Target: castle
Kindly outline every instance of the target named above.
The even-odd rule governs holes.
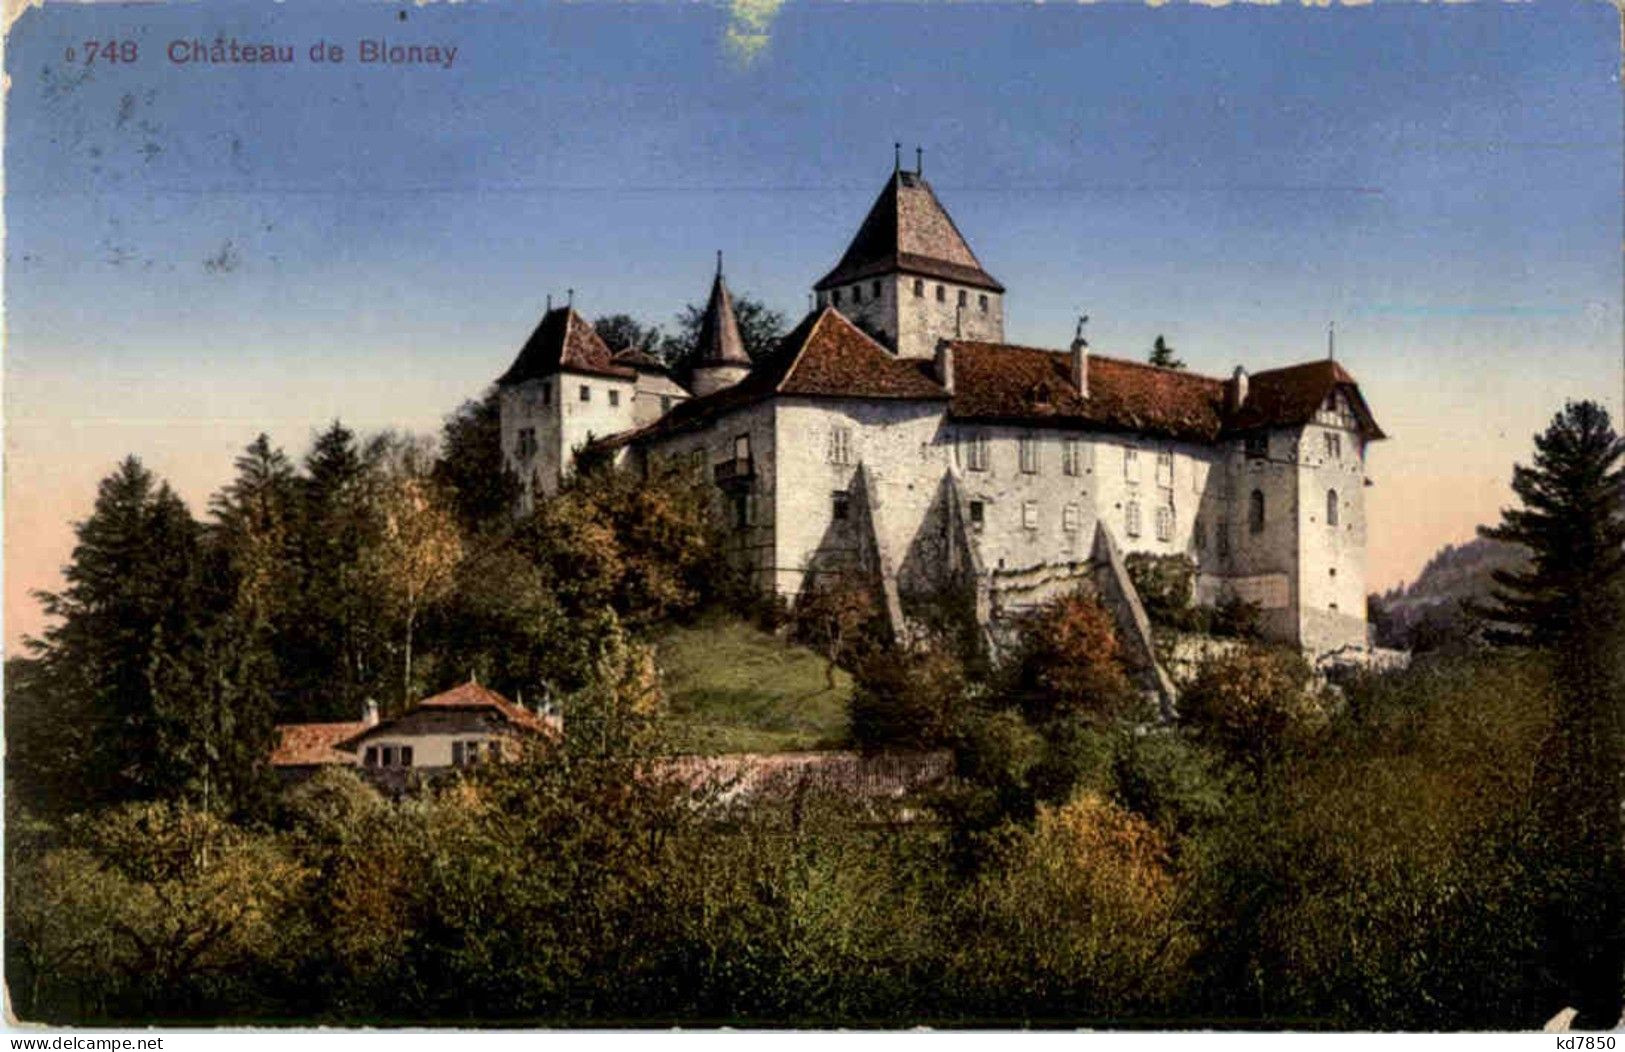
[[[830,576],[861,572],[876,584],[888,618],[898,631],[925,605],[951,597],[988,626],[1090,576],[1127,596],[1127,617],[1145,622],[1120,562],[1125,553],[1183,554],[1196,564],[1196,601],[1211,605],[1233,595],[1259,604],[1264,634],[1315,655],[1366,646],[1366,444],[1384,437],[1351,375],[1331,358],[1222,379],[1092,354],[1080,328],[1066,351],[1004,342],[1004,286],[988,274],[920,171],[893,171],[837,265],[813,286],[817,305],[771,353],[754,362],[746,355],[720,263],[704,316],[696,365],[685,386],[643,352],[610,349],[571,306],[549,310],[499,383],[505,461],[524,483],[526,503],[554,491],[582,451],[639,468],[674,462],[704,475],[733,526],[730,555],[760,587],[791,600]]]

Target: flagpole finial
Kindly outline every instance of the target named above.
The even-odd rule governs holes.
[[[923,148],[917,145],[916,150],[916,175],[919,176],[923,175]]]
[[[720,279],[723,274],[723,252],[719,248],[716,253],[716,277]]]
[[[901,142],[894,142],[894,174],[900,172]]]

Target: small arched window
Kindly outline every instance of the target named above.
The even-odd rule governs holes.
[[[1326,495],[1326,521],[1328,525],[1334,527],[1339,525],[1339,514],[1338,495],[1336,489],[1329,489]]]
[[[1256,489],[1250,494],[1249,513],[1249,528],[1251,533],[1260,533],[1264,530],[1265,522],[1265,499],[1261,490]]]

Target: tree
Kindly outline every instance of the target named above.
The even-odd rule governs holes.
[[[507,525],[517,507],[521,488],[520,479],[508,468],[502,447],[500,397],[498,389],[492,386],[480,399],[466,401],[446,419],[442,429],[440,450],[433,469],[433,479],[448,494],[454,511],[465,530],[472,532],[489,525]]]
[[[1625,783],[1625,596],[1625,441],[1614,432],[1605,409],[1593,402],[1569,402],[1536,439],[1533,465],[1515,465],[1512,486],[1523,507],[1503,510],[1501,525],[1480,529],[1482,537],[1523,545],[1531,556],[1527,570],[1495,570],[1493,600],[1479,611],[1492,623],[1487,637],[1494,643],[1529,645],[1549,653],[1560,678],[1558,731],[1542,754],[1544,820],[1550,832],[1552,858],[1561,876],[1554,881],[1549,900],[1551,966],[1572,992],[1584,1020],[1595,1027],[1612,1023],[1619,1015],[1618,979],[1625,961],[1625,829],[1620,810]]]
[[[798,634],[817,647],[826,659],[826,686],[833,690],[835,686],[835,671],[844,658],[850,660],[852,647],[860,631],[876,617],[877,609],[872,590],[855,578],[842,575],[833,578],[823,577],[805,591],[795,607],[794,616]]]
[[[83,780],[92,793],[110,799],[153,798],[169,788],[170,766],[161,746],[160,723],[150,676],[162,641],[171,645],[190,636],[197,611],[197,569],[200,557],[199,529],[182,501],[132,456],[100,483],[92,516],[75,526],[78,542],[64,574],[67,586],[60,592],[39,595],[47,615],[57,622],[29,645],[46,665],[51,688],[64,702],[64,717],[81,716],[90,724]]]
[[[1120,647],[1111,615],[1094,595],[1084,590],[1057,597],[1023,620],[1015,657],[1008,674],[1010,691],[1029,721],[1038,724],[1054,719],[1077,717],[1105,722],[1134,713],[1138,699],[1120,661]]]
[[[1243,647],[1213,655],[1202,661],[1181,699],[1181,716],[1204,737],[1221,746],[1259,779],[1297,741],[1326,724],[1326,713],[1309,691],[1311,668],[1297,652],[1259,647]]]
[[[1167,344],[1163,336],[1159,334],[1156,338],[1148,360],[1150,365],[1173,369],[1182,369],[1186,367],[1186,363],[1178,358],[1173,348]]]
[[[734,311],[744,349],[753,361],[760,360],[774,349],[788,330],[785,315],[747,294],[738,294],[733,297]],[[661,344],[659,356],[677,373],[685,373],[692,367],[706,305],[690,303],[678,317],[678,331],[676,335],[666,337]]]
[[[666,338],[659,325],[647,325],[627,314],[618,313],[600,317],[594,321],[593,325],[599,336],[611,350],[616,352],[629,348],[649,353],[656,353]]]

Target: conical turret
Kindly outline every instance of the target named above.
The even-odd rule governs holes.
[[[721,256],[719,251],[716,272],[706,309],[701,321],[691,386],[696,396],[702,397],[737,383],[750,372],[751,360],[745,350],[728,288],[723,275]]]

